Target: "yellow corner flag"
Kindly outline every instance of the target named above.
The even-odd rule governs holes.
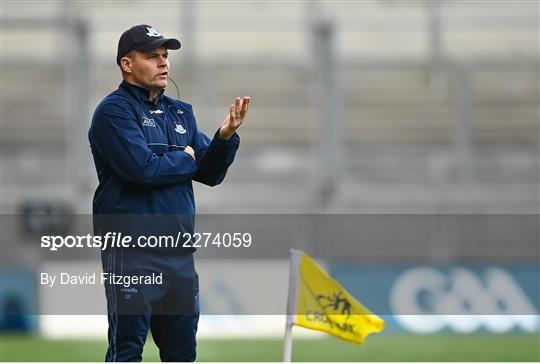
[[[289,328],[296,325],[311,329],[325,332],[347,341],[355,343],[362,344],[367,336],[374,332],[381,332],[384,328],[384,320],[374,314],[346,291],[340,284],[329,276],[311,257],[299,250],[291,250],[291,273],[287,311],[287,323]],[[290,353],[287,354],[287,339],[291,340],[291,335],[286,333],[286,340],[285,361],[290,361]]]

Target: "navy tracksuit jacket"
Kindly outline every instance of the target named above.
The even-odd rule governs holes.
[[[149,91],[124,81],[117,90],[108,95],[97,107],[88,134],[99,181],[93,200],[94,230],[95,235],[103,235],[107,232],[122,232],[135,238],[139,235],[175,235],[179,232],[193,233],[195,208],[192,180],[212,186],[219,184],[224,178],[239,146],[239,138],[236,133],[229,141],[220,140],[217,132],[211,140],[198,129],[191,105],[165,96],[162,90],[154,104],[148,101]],[[106,361],[140,361],[147,332],[150,327],[163,361],[195,361],[195,336],[198,320],[198,279],[193,262],[192,248],[146,249],[136,248],[108,249],[102,252],[102,263],[104,272],[126,275],[144,275],[163,273],[163,284],[141,284],[129,287],[111,284],[105,284],[108,308],[109,344]],[[182,150],[189,145],[195,150],[196,160]]]

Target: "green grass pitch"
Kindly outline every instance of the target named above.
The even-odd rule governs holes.
[[[319,339],[293,339],[293,361],[540,361],[540,336],[520,334],[510,335],[491,335],[487,334],[465,335],[434,335],[424,336],[399,334],[371,335],[363,347],[341,341],[330,336]],[[48,340],[37,336],[15,335],[0,335],[0,361],[103,361],[106,345],[105,341],[93,340]],[[283,339],[232,339],[199,339],[198,344],[198,361],[282,361]],[[144,351],[144,361],[159,361],[158,351],[150,337]]]

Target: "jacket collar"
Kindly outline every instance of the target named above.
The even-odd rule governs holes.
[[[126,90],[134,97],[141,102],[146,102],[146,103],[155,105],[160,102],[162,98],[164,93],[164,89],[160,90],[156,99],[153,103],[149,101],[149,94],[150,94],[149,90],[143,87],[126,82],[128,81],[123,80],[120,86]]]

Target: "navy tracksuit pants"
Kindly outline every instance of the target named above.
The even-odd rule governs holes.
[[[108,249],[102,252],[102,271],[119,276],[149,276],[162,274],[162,284],[152,284],[138,283],[128,287],[108,281],[105,282],[109,328],[108,333],[108,349],[105,360],[109,362],[120,362],[141,361],[143,349],[149,328],[159,350],[161,361],[195,362],[196,354],[196,334],[199,316],[198,278],[194,265],[193,254],[172,254],[149,249]]]

